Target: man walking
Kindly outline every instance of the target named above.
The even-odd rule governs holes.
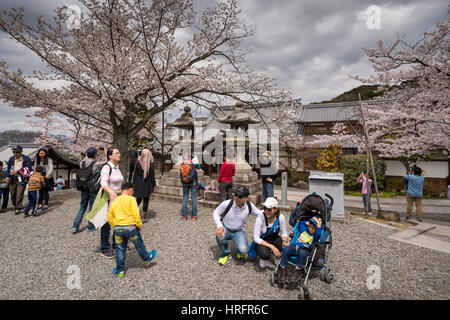
[[[90,194],[89,188],[89,184],[95,166],[101,165],[104,163],[96,163],[97,149],[93,147],[89,147],[86,152],[86,157],[81,161],[80,166],[79,173],[77,181],[77,188],[81,194],[81,198],[80,207],[73,224],[72,230],[72,234],[80,233],[80,226],[86,210],[89,205],[89,211],[91,211],[94,202],[97,194]],[[95,227],[90,221],[88,224],[88,231],[94,231]]]
[[[6,180],[9,184],[9,187],[12,205],[16,215],[17,215],[23,212],[22,207],[23,199],[26,186],[26,181],[19,181],[19,173],[25,171],[32,172],[32,163],[31,159],[27,156],[22,154],[23,150],[22,146],[18,145],[13,149],[14,155],[9,159],[7,167],[7,173]]]

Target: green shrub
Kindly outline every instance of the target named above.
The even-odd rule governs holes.
[[[361,184],[356,181],[361,172],[366,171],[366,155],[346,155],[341,157],[340,162],[340,172],[344,173],[344,184],[345,190],[361,190]],[[374,156],[373,158],[375,170],[377,177],[378,189],[383,191],[385,183],[385,177],[386,165],[384,161]],[[369,170],[369,176],[373,181],[371,170]]]

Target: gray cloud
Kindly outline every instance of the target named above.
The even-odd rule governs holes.
[[[349,74],[367,76],[373,71],[361,47],[375,47],[377,39],[382,39],[387,43],[391,43],[398,33],[403,34],[410,40],[416,39],[427,29],[432,29],[438,20],[448,20],[448,1],[442,0],[425,1],[421,0],[323,0],[319,1],[313,0],[245,0],[237,3],[242,11],[242,18],[247,24],[256,26],[256,33],[253,37],[244,41],[243,46],[255,49],[248,57],[248,63],[253,66],[254,70],[263,72],[276,79],[278,85],[292,92],[294,98],[302,98],[304,103],[328,99],[361,84],[349,78]],[[0,34],[0,59],[8,62],[12,68],[21,68],[26,72],[36,69],[42,70],[43,66],[39,59],[26,49],[16,44],[4,34]],[[50,20],[57,6],[77,4],[77,1],[15,0],[3,0],[0,4],[1,11],[22,5],[26,8],[26,21],[33,23],[39,14]],[[372,4],[381,7],[381,30],[368,30],[363,12]],[[199,13],[215,3],[211,0],[194,0],[195,11]],[[11,116],[14,112],[8,109],[8,113],[0,113],[0,117]],[[0,103],[0,111],[7,106]]]

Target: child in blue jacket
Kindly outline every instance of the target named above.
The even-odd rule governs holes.
[[[307,221],[300,221],[297,227],[299,230],[298,237],[292,240],[291,244],[287,247],[283,248],[281,255],[280,270],[280,282],[283,283],[287,282],[287,271],[286,266],[287,266],[289,257],[293,256],[297,256],[297,264],[295,270],[289,280],[290,281],[296,283],[299,281],[302,269],[306,262],[306,260],[310,253],[310,249],[320,238],[322,234],[322,230],[321,226],[322,222],[320,218],[314,218]]]

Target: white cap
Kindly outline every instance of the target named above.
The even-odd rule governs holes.
[[[269,209],[276,208],[278,208],[278,201],[273,197],[268,197],[263,204],[263,206]]]

